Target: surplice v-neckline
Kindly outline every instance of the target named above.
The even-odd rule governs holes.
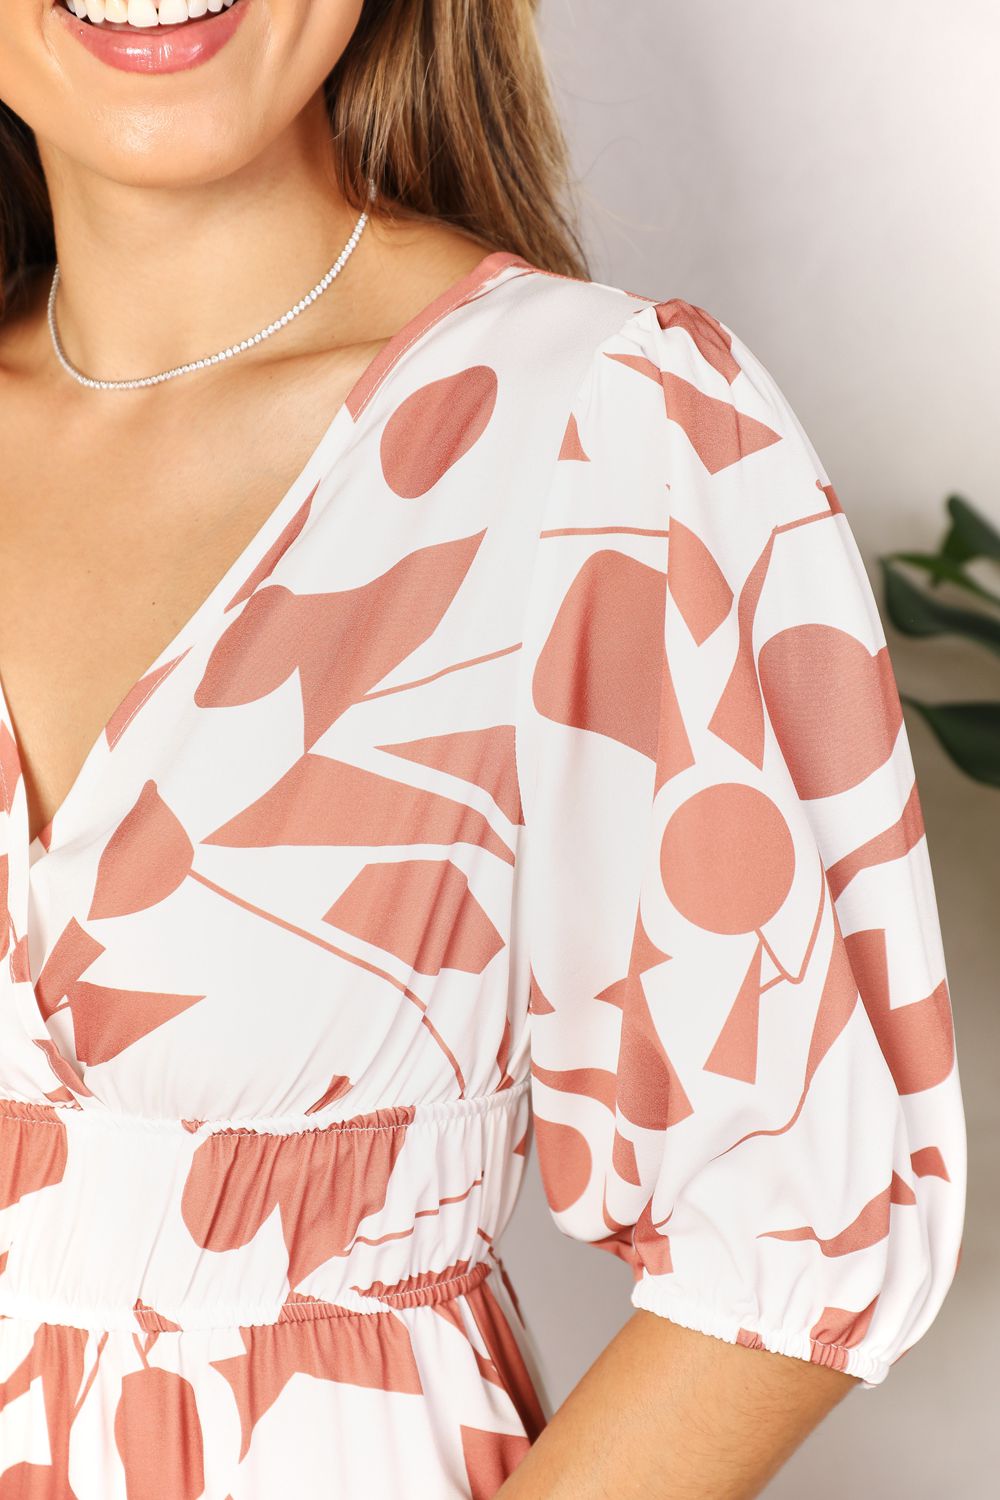
[[[529,272],[535,268],[516,252],[497,250],[486,253],[469,271],[411,316],[381,347],[367,363],[332,416],[303,465],[270,512],[187,619],[127,689],[99,729],[59,805],[38,834],[30,836],[25,793],[24,835],[28,864],[32,867],[50,854],[55,828],[75,803],[111,724],[142,682],[185,654],[200,630],[204,620],[248,578],[285,529],[349,436],[357,435],[359,418],[405,353],[415,349],[453,311],[484,291],[512,266]],[[25,764],[0,674],[0,722],[6,727],[22,780]]]

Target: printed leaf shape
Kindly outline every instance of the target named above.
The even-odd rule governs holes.
[[[514,854],[481,814],[468,805],[323,756],[307,753],[264,795],[203,840],[207,844],[241,848],[330,845],[350,847],[379,846],[416,843],[447,844],[462,842],[477,844],[512,865]]]
[[[608,548],[589,557],[567,589],[546,640],[537,656],[532,682],[533,702],[539,713],[560,724],[605,735],[654,760],[660,735],[661,695],[670,693],[670,679],[663,636],[663,618],[666,584],[665,573]],[[675,753],[679,764],[691,764],[679,716],[674,717],[681,741]]]
[[[774,537],[773,533],[747,576],[739,594],[737,613],[739,635],[737,656],[708,726],[724,743],[732,746],[759,770],[763,764],[765,733],[764,709],[753,645],[754,620],[773,551]]]
[[[608,358],[661,383],[668,418],[682,428],[704,467],[713,475],[780,441],[782,436],[749,415],[738,410],[730,401],[712,396],[686,380],[670,372],[662,371],[650,361],[638,356],[608,354]]]
[[[588,1185],[592,1169],[592,1157],[589,1144],[585,1136],[573,1126],[547,1120],[536,1112],[534,1118],[534,1132],[539,1166],[546,1198],[553,1213],[560,1213],[572,1207],[582,1196]]]
[[[306,499],[283,529],[281,533],[225,607],[227,612],[250,597],[265,579],[269,577],[284,554],[301,533],[310,514],[312,502],[319,485],[318,480]]]
[[[890,1186],[870,1200],[851,1223],[838,1233],[825,1239],[811,1226],[785,1230],[768,1231],[759,1236],[789,1241],[814,1240],[825,1257],[839,1256],[870,1247],[884,1239],[889,1231],[890,1205],[912,1206],[917,1202],[913,1192],[894,1171]]]
[[[110,838],[100,858],[93,897],[88,915],[90,919],[117,917],[149,909],[172,894],[190,873],[193,846],[183,826],[161,797],[153,780],[148,779],[134,805]]]
[[[702,540],[676,517],[671,517],[669,529],[669,555],[667,575],[667,587],[696,644],[702,645],[729,615],[734,599],[733,591],[710,550]]]
[[[513,824],[522,824],[523,820],[515,762],[513,724],[501,724],[481,729],[458,731],[404,742],[378,745],[379,749],[423,765],[427,765],[485,789]]]
[[[504,940],[470,890],[468,876],[449,860],[411,860],[365,866],[326,913],[323,920],[399,958],[419,974],[437,975],[444,967],[478,975],[504,947]]]
[[[304,710],[304,748],[309,749],[345,710],[364,697],[435,632],[470,568],[486,532],[482,531],[472,536],[413,550],[376,578],[358,587],[337,592],[298,596],[277,583],[257,590],[215,644],[193,698],[201,708],[231,707],[256,701],[279,688],[297,670]]]
[[[757,944],[754,955],[726,1021],[704,1066],[706,1070],[749,1083],[755,1082],[757,1070],[758,1038],[760,1005],[762,945]]]
[[[384,1206],[390,1178],[414,1113],[413,1106],[379,1110],[365,1117],[366,1130],[352,1130],[350,1121],[282,1136],[223,1130],[211,1133],[195,1151],[182,1196],[181,1213],[195,1243],[209,1251],[228,1251],[248,1244],[277,1205],[280,1210],[282,1232],[288,1253],[288,1282],[292,1289],[327,1259],[347,1253],[363,1220]],[[321,1183],[336,1183],[336,1193],[322,1191]]]
[[[149,992],[101,985],[81,979],[82,974],[106,950],[72,918],[55,944],[34,986],[40,1014],[47,1020],[64,1001],[72,1011],[77,1060],[90,1066],[104,1062],[206,997],[202,996]],[[68,1061],[59,1057],[53,1042],[37,1043],[48,1050],[49,1060],[61,1081],[78,1093],[90,1094]],[[141,845],[141,824],[137,835],[127,835],[113,860],[122,862],[113,871],[109,883],[115,889]],[[162,817],[154,796],[149,802],[154,823]],[[147,890],[157,883],[155,875],[147,879]]]
[[[829,796],[859,785],[890,758],[902,721],[902,710],[887,649],[883,647],[873,657],[856,637],[831,626],[809,623],[779,631],[765,642],[759,653],[759,680],[772,725],[799,795],[803,800]]]
[[[954,1064],[955,1050],[948,985],[945,979],[927,997],[904,1004],[891,1005],[885,931],[880,928],[850,934],[845,940],[865,1008],[900,1095],[908,1095],[934,1087],[948,1077]]]
[[[90,1067],[107,1061],[203,999],[204,995],[188,995],[138,991],[98,985],[82,980],[71,985],[68,997],[74,1024],[74,1044],[78,1059]]]
[[[936,1176],[946,1181],[951,1181],[940,1148],[932,1145],[920,1148],[912,1153],[910,1158],[912,1168],[916,1177],[931,1176]]]
[[[422,1388],[406,1325],[392,1312],[375,1312],[356,1317],[333,1316],[249,1327],[240,1330],[246,1353],[210,1362],[230,1385],[239,1411],[242,1435],[239,1462],[246,1456],[257,1421],[273,1406],[294,1374],[305,1373],[318,1379],[351,1384],[371,1389],[420,1395]]]
[[[27,1393],[33,1382],[40,1380],[45,1411],[49,1454],[49,1464],[21,1463],[0,1472],[0,1500],[78,1500],[69,1480],[69,1454],[70,1438],[83,1378],[85,1353],[89,1336],[86,1330],[50,1323],[41,1323],[35,1331],[31,1347],[21,1362],[0,1384],[0,1411]]]
[[[462,1424],[460,1428],[464,1460],[470,1500],[492,1500],[503,1483],[520,1463],[527,1453],[531,1443],[527,1435],[504,1433],[472,1427]]]
[[[497,402],[498,384],[495,370],[481,364],[424,385],[405,399],[387,420],[379,448],[383,474],[388,487],[401,498],[414,499],[426,495],[478,441],[488,426]]]
[[[87,969],[106,949],[82,928],[75,918],[71,918],[55,943],[35,983],[35,991],[40,1013],[47,1019],[69,992],[73,985]]]
[[[731,384],[740,372],[740,366],[732,354],[732,337],[713,316],[701,307],[675,298],[656,305],[655,310],[660,328],[666,331],[673,327],[681,328],[690,336],[703,358]]]
[[[147,1367],[124,1375],[114,1421],[115,1442],[124,1468],[127,1500],[199,1500],[205,1485],[203,1436],[193,1387],[189,1381],[171,1370]]]
[[[617,1094],[617,1074],[611,1070],[592,1067],[585,1067],[565,1069],[548,1069],[533,1059],[531,1065],[531,1073],[548,1087],[556,1091],[581,1096],[598,1102],[614,1114]]]
[[[334,1075],[327,1088],[319,1098],[305,1110],[306,1114],[315,1113],[320,1111],[344,1095],[352,1085],[351,1079],[345,1075]]]
[[[623,1012],[621,1040],[617,1067],[618,1077],[617,1104],[624,1118],[639,1127],[663,1131],[679,1123],[693,1113],[693,1108],[657,1031],[639,978],[630,984]]]
[[[586,462],[590,461],[583,447],[576,416],[571,414],[569,418],[559,455],[559,461],[569,461]]]
[[[0,1210],[10,1207],[26,1195],[59,1183],[64,1177],[68,1152],[66,1127],[55,1107],[1,1100],[0,1105]],[[30,1128],[38,1121],[45,1128]]]

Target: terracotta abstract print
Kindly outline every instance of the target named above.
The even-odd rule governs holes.
[[[948,989],[919,795],[880,619],[844,510],[790,408],[761,364],[726,326],[696,307],[547,275],[514,256],[496,253],[393,338],[358,383],[266,524],[108,720],[49,829],[29,840],[24,781],[10,715],[0,712],[0,1500],[326,1500],[488,1500],[551,1418],[533,1338],[497,1250],[533,1140],[555,1224],[630,1265],[633,1304],[715,1337],[842,1369],[874,1388],[935,1318],[956,1268],[964,1209],[965,1135]]]

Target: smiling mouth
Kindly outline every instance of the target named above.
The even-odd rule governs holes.
[[[146,31],[163,27],[174,27],[222,13],[245,0],[55,0],[59,5],[81,20],[94,26],[115,31]]]

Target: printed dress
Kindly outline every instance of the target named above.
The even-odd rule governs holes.
[[[732,331],[700,308],[549,274],[496,251],[384,346],[258,534],[112,715],[49,828],[31,841],[15,732],[0,716],[0,1500],[488,1500],[551,1418],[534,1339],[497,1250],[533,1142],[555,1224],[629,1264],[632,1305],[723,1340],[839,1368],[873,1388],[934,1320],[957,1267],[966,1187],[964,1120],[938,914],[911,755],[876,604],[844,511],[806,436],[769,373]]]

